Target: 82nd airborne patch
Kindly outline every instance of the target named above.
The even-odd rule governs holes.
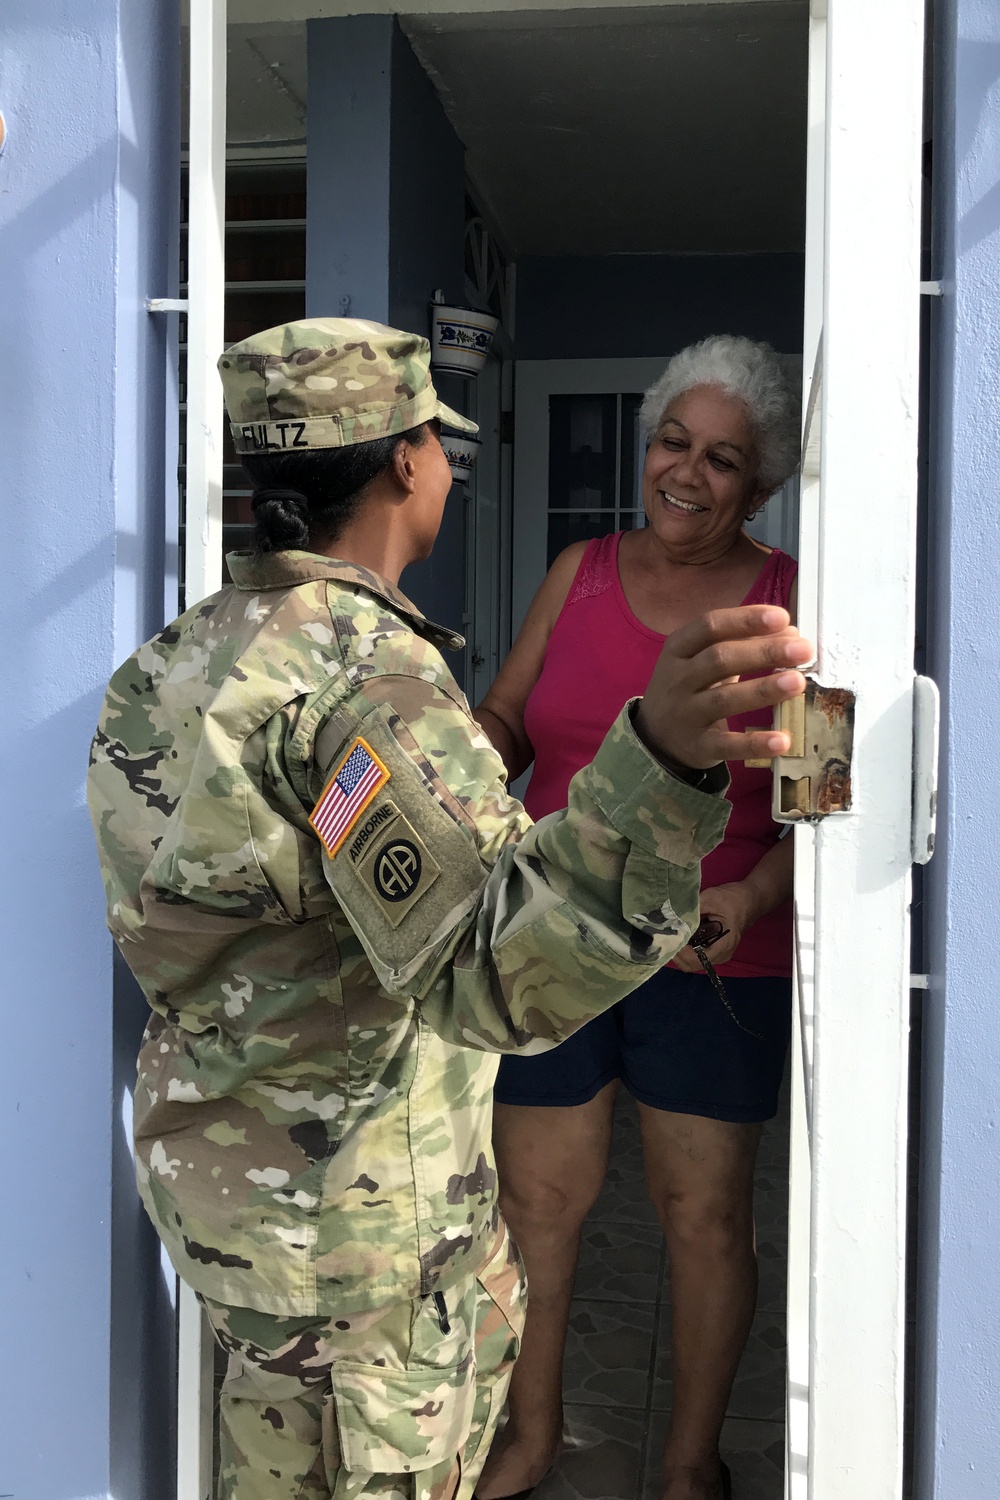
[[[376,902],[381,916],[395,929],[436,882],[442,873],[441,866],[410,822],[390,800],[376,808],[376,815],[386,813],[386,818],[361,850],[355,853],[356,844],[351,845],[349,851],[357,878]]]

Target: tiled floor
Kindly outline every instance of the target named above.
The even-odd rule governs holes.
[[[662,1237],[644,1190],[637,1117],[630,1098],[619,1096],[609,1180],[586,1226],[570,1325],[565,1374],[567,1442],[556,1468],[535,1491],[535,1500],[657,1500],[661,1458],[670,1406],[669,1277]],[[760,1291],[757,1315],[735,1386],[721,1445],[733,1474],[735,1500],[781,1500],[783,1463],[785,1241],[787,1217],[787,1116],[783,1113],[766,1128],[758,1162],[756,1201]]]

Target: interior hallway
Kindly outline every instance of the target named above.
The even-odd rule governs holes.
[[[631,1098],[621,1090],[617,1105],[608,1182],[586,1225],[570,1326],[565,1373],[567,1447],[554,1471],[534,1491],[534,1500],[658,1500],[659,1472],[671,1397],[669,1276],[663,1239],[644,1188],[637,1114]],[[788,1088],[786,1079],[779,1116],[765,1127],[757,1166],[755,1203],[760,1281],[758,1311],[733,1392],[721,1447],[732,1473],[736,1500],[781,1500],[783,1493],[785,1362],[785,1288],[788,1182]]]

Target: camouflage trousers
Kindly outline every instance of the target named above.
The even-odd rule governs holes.
[[[389,1500],[470,1500],[496,1428],[523,1328],[526,1289],[520,1258],[503,1227],[487,1261],[476,1276],[425,1299],[328,1319],[283,1318],[201,1299],[230,1363],[220,1396],[220,1471],[218,1500],[352,1500],[360,1496]]]

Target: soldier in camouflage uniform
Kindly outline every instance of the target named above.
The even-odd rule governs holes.
[[[699,859],[723,835],[725,768],[700,771],[713,730],[690,731],[693,688],[680,679],[718,649],[707,626],[675,676],[671,739],[662,686],[621,713],[594,762],[573,781],[567,810],[534,826],[507,791],[502,763],[477,725],[440,652],[462,641],[424,618],[395,585],[356,560],[371,484],[352,499],[332,537],[307,526],[291,551],[260,518],[309,512],[309,496],[266,487],[255,496],[262,550],[229,558],[233,585],[192,608],[127,660],[111,680],[93,747],[88,793],[106,887],[109,927],[153,1009],[139,1059],[134,1128],[139,1191],[180,1276],[199,1293],[230,1361],[222,1398],[221,1496],[244,1500],[367,1495],[467,1500],[486,1455],[517,1348],[525,1295],[519,1260],[498,1213],[490,1137],[491,1093],[499,1052],[549,1048],[644,981],[688,939],[698,912]],[[381,483],[400,501],[385,512],[404,533],[431,491],[438,522],[449,482],[435,423],[472,428],[436,398],[426,340],[355,320],[313,320],[268,331],[227,350],[220,363],[237,450],[286,463],[391,440]],[[712,656],[714,676],[808,659],[808,648],[759,611],[741,611],[733,657]],[[789,696],[802,680],[787,674],[732,686],[719,715]],[[783,740],[733,735],[736,753],[771,753]]]

